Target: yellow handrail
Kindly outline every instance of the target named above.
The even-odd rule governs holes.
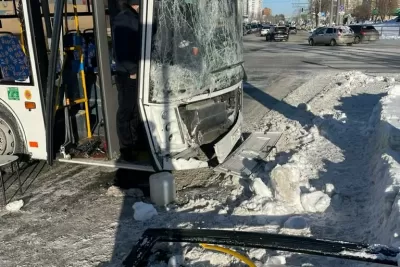
[[[241,254],[230,249],[218,246],[201,243],[200,245],[205,249],[217,251],[228,254],[234,257],[235,257],[245,263],[250,267],[256,267],[256,266],[248,257],[241,255]]]
[[[24,41],[24,35],[22,23],[20,23],[20,32],[21,34],[20,39],[21,47],[23,51],[23,52],[26,56],[26,51]]]
[[[80,73],[82,81],[82,85],[84,97],[85,112],[87,131],[87,137],[90,138],[92,137],[91,127],[90,122],[89,105],[88,101],[85,75],[84,66],[84,52],[83,54],[82,46],[75,46],[78,51],[80,59]],[[77,9],[76,0],[73,0],[74,18],[76,33],[77,31],[77,36],[80,37],[79,21]]]

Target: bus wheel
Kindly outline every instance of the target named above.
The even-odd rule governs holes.
[[[16,121],[14,117],[4,106],[0,105],[0,155],[25,154],[25,147],[22,136],[21,132]]]

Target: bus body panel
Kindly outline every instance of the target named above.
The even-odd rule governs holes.
[[[3,105],[8,108],[13,115],[23,135],[23,138],[26,144],[25,147],[32,158],[37,159],[46,160],[47,158],[45,132],[45,128],[39,92],[35,86],[25,85],[8,85],[0,84],[0,100]],[[8,90],[18,90],[19,100],[9,100]],[[27,101],[36,103],[36,108],[31,110],[25,109],[25,102]],[[31,96],[30,100],[25,98],[25,91],[29,91]],[[38,147],[30,146],[30,142],[36,142]]]
[[[42,100],[43,96],[39,87],[40,85],[39,76],[35,54],[33,40],[34,40],[33,31],[33,27],[30,23],[31,21],[29,16],[30,12],[28,5],[28,0],[23,0],[22,3],[25,25],[26,34],[25,39],[27,44],[26,48],[30,57],[28,58],[30,67],[30,76],[27,81],[21,82],[4,82],[0,81],[0,101],[11,113],[14,117],[22,133],[26,149],[33,159],[47,160],[46,143],[46,133],[44,119],[44,112],[42,104]],[[34,102],[36,107],[30,110],[25,107],[25,102]]]

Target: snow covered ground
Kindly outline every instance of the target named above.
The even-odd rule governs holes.
[[[374,26],[376,29],[381,35],[380,39],[392,40],[396,40],[400,39],[400,24],[398,23],[394,24],[375,24]]]
[[[210,186],[206,188],[192,188],[179,191],[177,203],[166,207],[158,207],[154,210],[147,209],[143,203],[135,205],[136,210],[146,211],[146,220],[133,212],[133,204],[141,201],[148,203],[148,199],[138,190],[121,191],[114,187],[109,188],[107,174],[103,174],[101,179],[90,174],[97,168],[85,169],[83,173],[72,172],[66,180],[50,179],[54,174],[49,175],[25,203],[20,212],[9,213],[4,209],[0,215],[0,262],[6,266],[118,266],[145,229],[151,227],[228,229],[242,231],[256,231],[328,238],[349,241],[400,245],[400,226],[399,222],[400,202],[398,194],[400,187],[400,168],[398,151],[400,147],[399,121],[400,87],[395,86],[400,80],[400,76],[373,76],[354,71],[342,73],[331,71],[315,76],[281,101],[257,124],[250,124],[251,130],[280,131],[284,133],[274,153],[265,163],[257,175],[259,184],[253,184],[248,180],[235,177],[223,177],[216,175],[210,178]],[[159,244],[151,258],[151,266],[168,266],[169,259],[180,260],[183,256],[185,266],[245,266],[232,257],[205,250],[198,245],[182,244]],[[256,249],[234,248],[248,256],[259,266],[329,266],[372,266],[343,260]]]

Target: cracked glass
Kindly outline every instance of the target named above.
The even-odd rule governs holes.
[[[236,84],[242,80],[244,72],[242,65],[243,61],[242,32],[242,4],[240,0],[154,0],[154,19],[153,26],[150,80],[150,102],[160,103],[187,99],[194,96],[220,90]]]

